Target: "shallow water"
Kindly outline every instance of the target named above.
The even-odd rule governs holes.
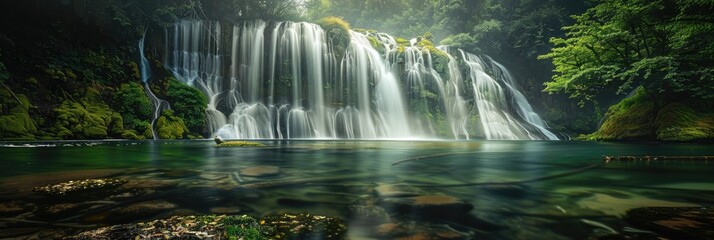
[[[710,177],[714,163],[682,161],[662,162],[602,162],[602,155],[714,155],[712,145],[578,142],[572,141],[307,141],[263,141],[267,148],[217,148],[212,141],[119,141],[85,142],[12,143],[0,144],[2,166],[0,170],[0,202],[19,201],[30,203],[33,207],[16,217],[36,221],[57,221],[87,225],[124,223],[183,214],[208,214],[220,208],[256,216],[279,212],[307,212],[345,218],[351,238],[384,238],[394,233],[379,233],[378,226],[385,223],[414,226],[409,231],[451,231],[470,238],[489,239],[581,239],[591,236],[627,231],[629,227],[622,217],[628,209],[655,206],[714,206],[714,178]],[[63,176],[86,176],[83,172],[97,169],[120,169],[111,177],[132,180],[170,182],[169,187],[144,187],[151,190],[120,196],[108,194],[104,196],[87,194],[56,198],[37,193],[7,190],[12,186],[45,183],[42,179]],[[384,199],[374,193],[375,187],[387,184],[409,185],[415,195],[449,195],[463,200],[474,206],[469,212],[440,214],[394,212],[382,204]],[[144,216],[121,216],[122,209],[143,201],[161,202],[173,205]],[[280,168],[280,175],[264,177],[250,177],[232,173],[254,166],[275,166]],[[90,212],[84,208],[56,216],[45,210],[62,203],[78,204],[83,202],[98,209]],[[30,226],[28,231],[53,231],[72,235],[77,229]],[[380,209],[384,207],[388,217],[366,217],[356,209]],[[28,227],[21,224],[0,221],[0,229],[11,230]],[[592,168],[555,178],[541,179],[589,166]],[[113,207],[102,207],[103,202],[121,203]]]

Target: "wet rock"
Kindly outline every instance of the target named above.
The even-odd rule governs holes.
[[[627,210],[648,206],[671,207],[699,207],[699,205],[686,202],[679,202],[660,200],[638,195],[626,193],[621,193],[619,196],[614,193],[594,193],[592,196],[578,200],[577,205],[583,208],[587,208],[605,213],[609,215],[625,215]]]
[[[264,177],[269,177],[279,175],[281,172],[279,167],[273,166],[257,166],[255,167],[251,167],[243,169],[239,171],[240,176],[253,177],[259,178]]]
[[[114,211],[114,214],[119,215],[121,219],[141,219],[155,216],[160,214],[177,208],[178,206],[173,203],[161,200],[150,201],[137,203],[130,205],[125,208]]]
[[[176,179],[177,178],[185,178],[190,177],[197,176],[201,173],[199,172],[194,170],[186,169],[170,169],[172,170],[167,170],[162,173],[159,175],[160,177]]]
[[[275,230],[274,239],[346,239],[346,225],[342,220],[330,217],[307,214],[301,213],[303,214],[284,214],[267,216],[261,219],[260,223],[271,227]]]
[[[20,237],[23,236],[35,233],[43,229],[41,228],[4,228],[0,233],[0,238],[5,239],[15,238],[18,239],[24,239]]]
[[[0,203],[0,216],[14,216],[18,214],[30,211],[34,209],[35,207],[33,204],[21,201],[11,201],[9,202],[4,202]]]
[[[17,176],[3,179],[0,183],[0,195],[7,195],[30,192],[36,187],[60,183],[80,179],[96,179],[112,177],[122,173],[122,170],[114,169],[97,169],[93,170],[72,171],[66,172],[54,172],[51,174],[36,174]]]
[[[714,239],[714,208],[708,207],[647,207],[645,208],[638,208],[627,211],[625,219],[629,223],[637,227],[655,232],[672,239]]]
[[[144,189],[164,189],[173,187],[177,185],[177,182],[172,180],[167,180],[145,179],[130,179],[124,184],[120,188],[121,190]]]
[[[226,178],[228,176],[224,173],[201,173],[199,176],[201,179],[210,180],[214,181]]]
[[[406,197],[418,196],[417,189],[405,184],[385,184],[375,187],[374,191],[377,196],[381,198]]]
[[[435,239],[458,240],[473,239],[473,233],[458,231],[446,225],[432,225],[424,223],[386,223],[377,226],[374,233],[377,238],[384,239],[403,239],[418,240],[425,239],[423,240]]]
[[[79,210],[83,208],[81,204],[75,203],[60,203],[62,204],[57,204],[49,206],[45,211],[45,214],[51,215],[57,217],[59,217],[66,216]]]
[[[40,187],[33,188],[33,191],[38,192],[55,195],[64,195],[75,192],[86,191],[90,191],[111,188],[125,183],[125,180],[117,179],[87,179],[76,181],[72,180],[70,181],[56,184],[52,184]]]
[[[160,219],[148,222],[116,225],[83,232],[65,239],[85,240],[96,239],[203,239],[269,239],[271,231],[259,224],[256,219],[248,216],[222,216],[209,215],[207,216],[177,216],[165,219]]]
[[[262,198],[264,195],[260,190],[251,188],[245,188],[237,187],[239,188],[234,188],[230,190],[234,197],[238,199],[255,199]]]
[[[373,223],[377,223],[389,221],[389,216],[385,209],[381,207],[373,205],[349,205],[348,210],[350,215],[350,219],[360,221]]]
[[[420,217],[424,217],[426,218],[435,216],[440,217],[444,217],[465,216],[473,207],[471,204],[457,198],[451,196],[441,195],[425,195],[423,196],[397,198],[388,198],[380,200],[380,205],[384,206],[387,210],[398,213],[403,213],[416,214]]]

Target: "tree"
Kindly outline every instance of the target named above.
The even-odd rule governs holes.
[[[556,67],[552,81],[546,83],[545,91],[569,93],[573,98],[581,100],[581,105],[586,101],[596,102],[601,94],[611,92],[624,94],[641,85],[655,106],[655,114],[663,102],[678,98],[693,97],[704,99],[714,98],[712,59],[714,55],[714,42],[705,39],[711,38],[714,27],[714,18],[709,13],[714,7],[714,2],[693,0],[635,0],[629,1],[605,0],[581,15],[575,16],[575,24],[565,27],[566,37],[550,39],[555,46],[550,53],[540,56],[541,59],[551,59]]]

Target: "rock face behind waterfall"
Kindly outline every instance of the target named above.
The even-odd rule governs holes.
[[[343,30],[350,42],[337,44],[330,34],[316,24],[300,22],[278,22],[250,21],[231,26],[211,21],[183,20],[166,29],[166,49],[164,62],[177,79],[202,91],[209,100],[206,110],[209,132],[227,138],[279,139],[286,138],[360,138],[364,139],[387,138],[469,138],[477,135],[489,139],[558,139],[532,109],[505,67],[492,60],[461,51],[455,55],[445,47],[437,49],[426,39],[415,39],[408,41],[377,32]],[[334,46],[348,46],[344,50]]]

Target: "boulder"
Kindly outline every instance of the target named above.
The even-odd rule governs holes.
[[[627,211],[625,218],[627,222],[639,228],[652,231],[671,239],[714,239],[714,208],[710,207],[646,207],[644,208],[638,208]]]
[[[262,177],[269,177],[279,175],[281,172],[280,168],[275,166],[254,166],[256,167],[251,167],[243,169],[239,171],[240,176],[253,177],[259,178]]]
[[[388,198],[380,200],[380,204],[389,211],[401,214],[415,214],[419,217],[425,218],[436,217],[445,217],[443,218],[459,217],[467,215],[469,211],[473,209],[473,205],[460,199],[451,196],[441,195],[423,195],[421,196],[394,198]]]
[[[385,184],[376,186],[374,192],[378,197],[382,198],[405,197],[417,196],[418,194],[415,188],[405,184]]]

